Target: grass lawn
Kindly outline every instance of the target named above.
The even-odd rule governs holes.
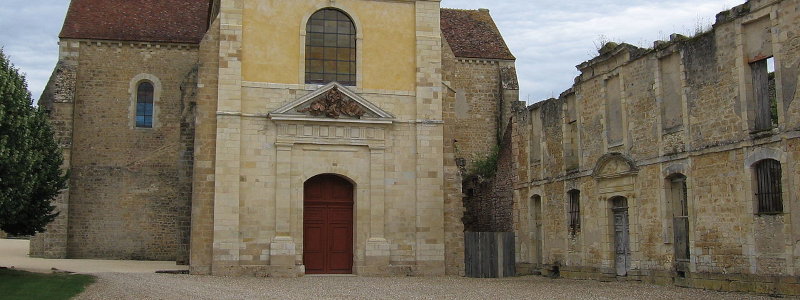
[[[94,282],[95,278],[88,275],[59,273],[53,274],[46,274],[34,273],[9,269],[0,269],[0,299],[69,299],[82,292],[86,286]]]

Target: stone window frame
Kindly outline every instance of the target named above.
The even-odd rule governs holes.
[[[753,214],[757,216],[770,215],[780,215],[789,213],[790,208],[787,204],[787,199],[792,199],[792,190],[787,188],[792,186],[786,184],[790,181],[789,172],[787,165],[787,154],[780,150],[776,149],[760,147],[752,150],[750,154],[746,157],[744,164],[745,172],[745,178],[746,182],[745,186],[750,188],[746,192],[750,196]],[[761,212],[759,208],[759,200],[756,194],[758,190],[758,180],[756,166],[760,163],[767,160],[772,160],[779,163],[781,167],[780,179],[782,211],[777,211],[771,212]]]
[[[779,25],[777,13],[765,10],[747,16],[736,28],[736,33],[741,41],[739,48],[741,59],[737,64],[740,69],[739,76],[740,98],[744,100],[739,102],[744,120],[742,126],[744,131],[748,132],[756,138],[777,133],[785,122],[785,111],[782,87],[782,58],[778,56],[780,47],[776,44],[779,39],[779,31],[774,29]],[[758,127],[756,123],[757,104],[754,95],[752,66],[756,63],[769,59],[774,59],[775,94],[777,107],[777,126],[767,129]],[[769,23],[770,28],[769,33],[765,36],[771,49],[756,53],[749,50],[748,43],[748,27],[763,21]]]
[[[577,92],[571,90],[563,94],[562,116],[563,115],[562,133],[564,157],[565,166],[564,173],[570,173],[577,172],[581,167],[582,154],[581,153],[581,130],[582,126],[581,117],[582,110],[580,104],[581,100]],[[568,149],[566,141],[571,130],[574,130],[574,142],[571,144],[573,148],[572,150]],[[574,160],[574,166],[567,163],[570,160]],[[567,154],[571,152],[574,157],[570,158]],[[572,106],[570,106],[570,97],[573,101]]]
[[[661,135],[667,135],[683,131],[686,127],[688,123],[688,99],[685,91],[687,87],[686,80],[686,74],[682,53],[676,50],[674,51],[667,51],[658,54],[655,74],[657,79],[655,86],[658,106],[658,122]],[[679,88],[675,89],[678,97],[677,102],[669,101],[677,99],[667,99],[667,89],[664,71],[666,65],[670,59],[677,59],[677,76]],[[675,105],[680,108],[680,123],[673,126],[665,126],[668,109],[671,105]]]
[[[299,39],[300,45],[299,50],[299,77],[298,82],[304,85],[306,90],[313,90],[325,85],[316,83],[306,83],[306,40],[307,34],[306,27],[312,15],[317,12],[324,9],[335,9],[341,11],[350,18],[355,28],[356,34],[356,79],[354,88],[358,89],[362,87],[363,75],[363,28],[362,23],[355,11],[347,6],[340,3],[332,1],[328,3],[321,3],[315,6],[308,11],[301,20]]]
[[[694,203],[692,200],[694,196],[694,189],[691,174],[691,170],[687,161],[675,162],[662,170],[663,185],[661,195],[662,220],[663,240],[663,244],[674,244],[674,234],[672,209],[671,184],[673,178],[681,176],[685,178],[687,207],[689,215],[689,233],[690,241],[693,236],[692,231],[694,227]]]
[[[150,130],[158,128],[162,125],[159,123],[160,104],[159,106],[162,90],[162,84],[159,78],[153,74],[142,73],[135,76],[130,82],[128,93],[130,98],[129,115],[129,126],[131,129],[144,130]],[[138,88],[141,83],[146,81],[149,82],[153,85],[153,104],[152,127],[137,127],[136,121],[138,96]]]
[[[605,144],[605,148],[610,152],[624,148],[624,146],[628,144],[628,140],[627,107],[625,92],[625,79],[619,71],[615,71],[603,77],[602,85],[603,105],[603,121],[604,127],[603,140]],[[609,88],[609,82],[614,79],[619,80],[619,101],[621,125],[621,140],[612,142],[609,138],[611,131],[611,126],[609,118],[610,110],[609,106],[611,102]]]
[[[570,236],[573,237],[577,236],[581,231],[581,227],[580,198],[581,194],[580,190],[576,189],[572,189],[567,192],[567,211],[568,231]]]

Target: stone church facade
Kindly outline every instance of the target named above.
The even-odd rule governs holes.
[[[460,163],[487,153],[496,142],[502,112],[518,98],[513,58],[487,11],[442,9],[439,1],[313,0],[220,0],[116,1],[72,0],[60,37],[60,58],[39,105],[48,107],[71,174],[70,187],[55,201],[61,215],[30,243],[32,257],[173,260],[189,265],[192,274],[276,276],[292,277],[315,273],[350,273],[362,275],[417,275],[464,274]]]
[[[753,0],[717,15],[713,29],[690,38],[676,35],[647,49],[610,43],[604,46],[599,56],[579,65],[575,85],[556,99],[545,100],[515,112],[509,156],[514,165],[504,170],[513,180],[513,202],[505,210],[513,218],[519,268],[572,278],[610,280],[625,279],[729,291],[752,291],[769,294],[800,294],[800,201],[797,188],[800,184],[800,105],[797,101],[800,63],[800,2]]]

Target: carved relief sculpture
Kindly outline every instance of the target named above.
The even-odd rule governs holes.
[[[297,111],[305,114],[307,112],[314,116],[319,116],[323,115],[330,118],[338,118],[341,116],[345,116],[360,119],[366,112],[357,102],[346,98],[335,86],[325,94],[325,96],[311,103],[309,107]]]

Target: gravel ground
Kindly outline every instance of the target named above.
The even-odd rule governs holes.
[[[144,274],[98,273],[98,281],[75,299],[288,299],[574,299],[769,299],[769,297],[737,293],[727,293],[644,284],[635,282],[605,282],[555,279],[533,276],[502,279],[476,279],[456,277],[392,277],[384,278],[362,277],[307,277],[292,279],[240,277],[236,278],[163,274]]]

